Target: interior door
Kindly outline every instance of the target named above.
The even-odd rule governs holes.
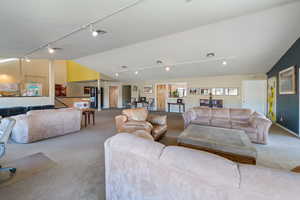
[[[157,90],[156,88],[157,94],[157,111],[166,111],[166,106],[167,90],[167,86],[165,85],[157,85]]]
[[[117,108],[118,106],[118,86],[110,86],[109,89],[109,104],[110,108]]]
[[[242,102],[242,107],[245,108],[251,109],[255,111],[259,112],[265,115],[266,115],[267,103],[267,81],[265,80],[246,80],[248,81],[243,81]]]

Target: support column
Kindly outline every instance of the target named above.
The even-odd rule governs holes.
[[[97,81],[98,93],[98,111],[101,111],[101,102],[102,104],[101,99],[101,82],[100,77]]]
[[[51,58],[51,60],[49,60],[49,93],[50,103],[51,105],[55,105],[55,71],[53,63],[54,62]]]

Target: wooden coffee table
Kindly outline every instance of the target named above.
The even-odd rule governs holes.
[[[256,164],[257,153],[255,148],[252,144],[250,140],[244,131],[231,129],[213,127],[196,125],[191,124],[181,133],[177,140],[178,145],[205,151],[216,154],[236,162],[248,164]]]

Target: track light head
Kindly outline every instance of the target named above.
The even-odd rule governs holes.
[[[55,49],[51,48],[49,44],[48,47],[48,52],[51,54],[55,53]]]
[[[27,57],[26,57],[23,59],[27,62],[31,62],[31,60]]]

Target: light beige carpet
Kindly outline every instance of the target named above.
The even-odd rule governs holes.
[[[9,200],[100,200],[105,199],[105,180],[104,157],[104,149],[103,144],[106,138],[113,136],[115,133],[114,116],[120,113],[120,110],[106,110],[96,114],[96,126],[89,126],[77,133],[50,139],[30,144],[9,144],[5,157],[0,160],[1,165],[14,160],[40,152],[43,153],[57,164],[57,166],[40,172],[32,176],[0,189],[0,199]],[[275,126],[271,130],[269,145],[255,145],[258,152],[258,164],[288,170],[300,164],[300,140],[288,134],[283,130]],[[183,131],[183,121],[180,114],[168,114],[168,133],[160,142],[170,145],[176,143],[176,137]]]
[[[45,155],[42,153],[35,153],[37,154],[30,155],[7,163],[2,167],[12,167],[17,168],[17,172],[12,176],[9,172],[5,171],[0,172],[0,188],[7,186],[31,177],[36,175],[41,172],[49,169],[56,166],[56,163],[50,159]]]

